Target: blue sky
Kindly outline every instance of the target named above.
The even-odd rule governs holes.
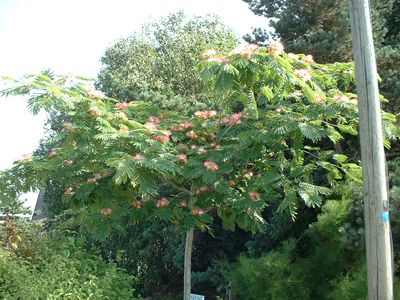
[[[240,36],[251,31],[251,27],[267,27],[267,19],[260,17],[256,17],[242,0],[149,0],[143,1],[123,0],[0,0],[0,75],[19,77],[27,73],[35,73],[48,68],[60,74],[70,72],[81,75],[95,77],[100,67],[99,60],[104,50],[119,38],[139,30],[142,24],[179,10],[184,10],[187,15],[203,15],[210,13],[218,15],[225,24],[233,29]],[[24,99],[16,98],[0,99],[0,170],[11,166],[13,161],[34,150],[43,134],[45,115],[32,116],[26,108]],[[36,194],[24,195],[30,203],[34,202]]]

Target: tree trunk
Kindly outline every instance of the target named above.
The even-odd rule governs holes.
[[[194,232],[194,228],[192,228],[186,232],[185,252],[184,261],[184,295],[183,300],[190,300],[191,288],[191,269],[192,249]]]

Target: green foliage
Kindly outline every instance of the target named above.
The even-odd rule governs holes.
[[[348,2],[344,0],[303,1],[293,0],[243,0],[255,14],[270,18],[269,25],[274,29],[273,33],[265,31],[259,28],[254,30],[252,35],[246,35],[246,40],[258,43],[264,43],[272,36],[283,41],[288,51],[306,53],[311,53],[316,57],[317,61],[322,63],[345,62],[352,60],[352,50]],[[398,19],[400,3],[398,0],[377,0],[371,1],[372,15],[372,21],[377,58],[378,70],[382,78],[381,88],[383,95],[392,101],[384,106],[391,112],[399,112],[400,105],[398,100],[400,95],[399,66],[399,53],[400,41],[398,31]]]
[[[5,299],[122,299],[134,299],[132,285],[133,278],[114,265],[105,263],[99,256],[84,251],[84,241],[60,235],[44,236],[39,231],[35,231],[36,235],[31,236],[29,240],[24,240],[24,245],[14,254],[0,248],[0,298]]]
[[[98,76],[96,87],[111,97],[126,101],[140,99],[154,102],[162,107],[177,110],[192,111],[197,108],[206,108],[205,103],[212,105],[213,95],[209,93],[199,78],[198,65],[202,58],[202,53],[209,48],[217,48],[225,51],[235,46],[238,42],[233,32],[221,23],[217,17],[195,17],[188,20],[183,13],[179,12],[150,23],[144,25],[141,31],[120,40],[114,45],[107,49],[102,59],[103,66]]]

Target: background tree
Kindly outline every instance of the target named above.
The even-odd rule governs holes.
[[[199,78],[200,73],[198,66],[202,58],[202,54],[206,49],[215,48],[223,51],[235,47],[238,43],[238,39],[231,30],[221,23],[216,16],[198,17],[187,19],[183,13],[179,12],[143,26],[142,31],[135,33],[129,37],[121,39],[107,50],[101,59],[103,66],[98,76],[96,87],[110,97],[126,101],[130,101],[138,99],[154,101],[163,107],[167,107],[177,110],[196,110],[196,108],[205,108],[214,103],[213,98]]]
[[[347,62],[352,60],[352,53],[350,24],[347,0],[309,0],[305,1],[291,0],[244,0],[255,14],[270,18],[269,25],[275,30],[271,32],[256,28],[253,33],[246,36],[246,40],[261,43],[271,37],[282,40],[288,51],[313,54],[319,63]],[[372,9],[372,19],[378,67],[379,72],[382,78],[381,87],[381,92],[391,101],[386,105],[388,109],[394,112],[400,112],[400,88],[399,73],[400,67],[399,62],[400,57],[399,50],[400,44],[398,36],[398,22],[399,0],[375,0],[371,1]]]

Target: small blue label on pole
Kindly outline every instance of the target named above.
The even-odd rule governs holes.
[[[381,213],[381,218],[382,222],[389,222],[389,212],[386,211]]]

